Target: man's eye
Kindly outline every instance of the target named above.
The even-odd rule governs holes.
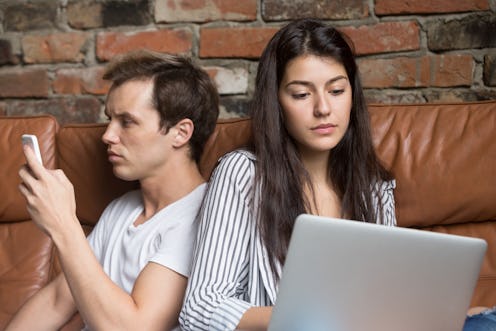
[[[122,126],[127,127],[133,124],[133,121],[129,119],[125,119],[125,118],[121,120],[121,122]]]

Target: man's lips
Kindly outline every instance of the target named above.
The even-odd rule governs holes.
[[[114,162],[112,161],[116,161],[122,158],[122,156],[110,150],[107,151],[109,161]]]

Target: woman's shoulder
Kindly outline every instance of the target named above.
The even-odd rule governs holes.
[[[255,167],[256,157],[251,151],[240,149],[228,153],[221,157],[216,167],[212,176],[215,179],[226,178],[230,178],[237,181],[241,181],[248,180],[254,176],[255,172]]]
[[[234,160],[240,162],[246,162],[253,163],[256,161],[256,157],[254,153],[251,151],[244,149],[238,149],[227,153],[220,158],[219,162],[228,162]]]
[[[217,166],[215,171],[224,171],[233,172],[246,171],[253,172],[255,168],[256,157],[252,152],[244,149],[239,149],[227,153],[220,158]]]

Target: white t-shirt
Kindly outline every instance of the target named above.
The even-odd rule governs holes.
[[[120,287],[128,293],[132,291],[136,278],[148,262],[155,262],[188,277],[190,273],[193,250],[198,225],[196,219],[206,188],[206,184],[202,184],[184,197],[160,210],[151,218],[144,223],[137,226],[133,224],[143,210],[142,196],[140,190],[129,192],[110,203],[101,216],[99,221],[89,236],[88,240],[93,251],[108,276]]]

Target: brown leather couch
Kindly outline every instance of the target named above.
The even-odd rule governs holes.
[[[398,224],[402,226],[483,238],[488,242],[488,249],[471,305],[496,305],[496,101],[462,104],[382,105],[370,105],[374,142],[379,156],[396,177],[397,187],[395,194]],[[107,160],[105,148],[100,138],[105,128],[105,124],[67,125],[61,127],[52,116],[31,117],[0,117],[0,330],[23,303],[23,302],[48,282],[60,269],[57,263],[56,251],[50,240],[30,220],[23,199],[18,191],[18,170],[24,160],[21,149],[20,137],[24,132],[38,135],[45,165],[50,168],[62,168],[75,186],[78,218],[88,232],[94,226],[104,208],[112,199],[137,186],[136,182],[124,182],[115,178]],[[250,119],[219,121],[215,132],[208,142],[201,164],[202,173],[208,178],[219,156],[226,152],[250,143]],[[76,330],[82,325],[77,315],[63,330]]]

